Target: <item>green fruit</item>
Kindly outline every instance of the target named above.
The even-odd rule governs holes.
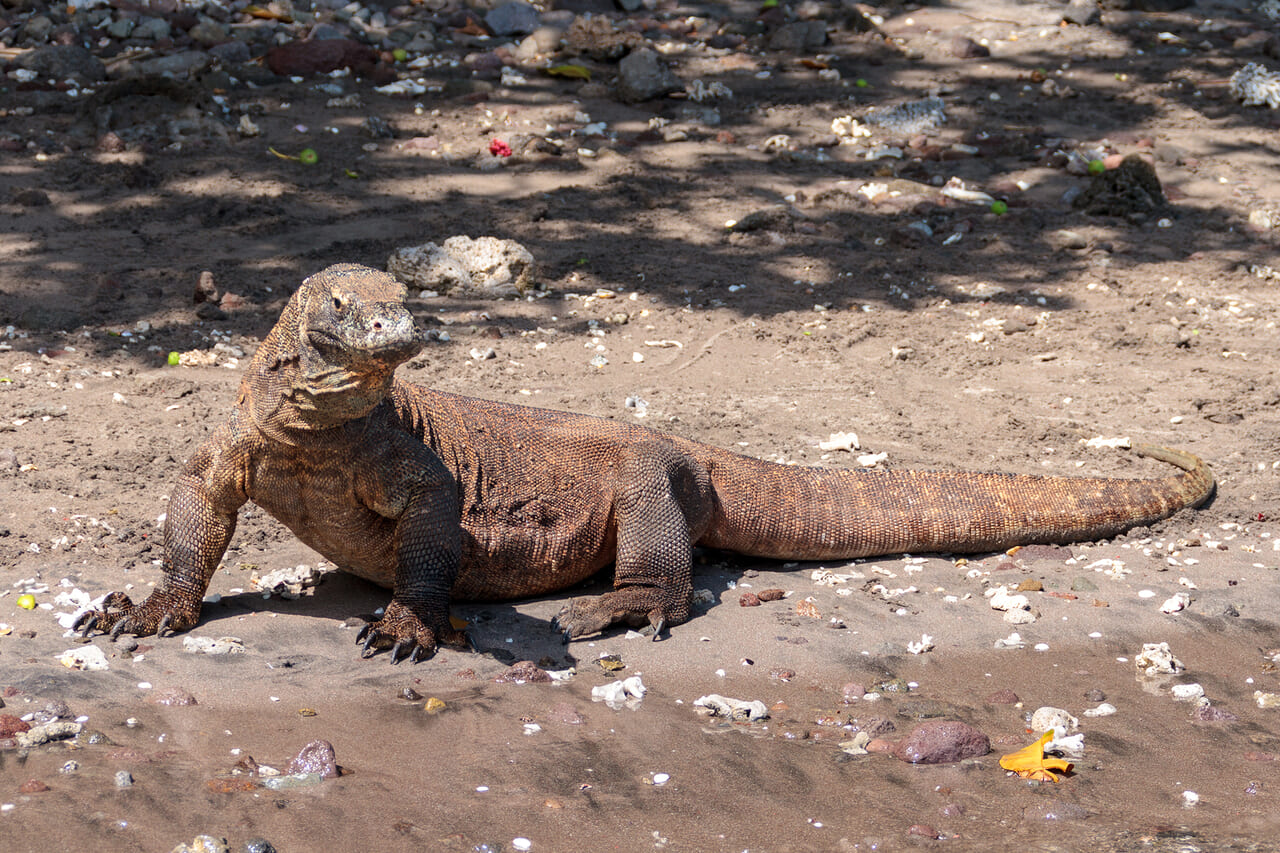
[[[408,54],[404,48],[395,48],[392,52],[393,59],[397,62],[403,62],[407,60]]]
[[[859,88],[866,88],[870,85],[867,80],[863,78],[859,78],[854,81],[854,85]]]
[[[177,366],[180,362],[180,354],[175,351],[168,352],[167,362],[169,366]]]
[[[313,165],[317,163],[319,158],[317,153],[314,149],[306,148],[301,151],[298,156],[299,161],[305,165]]]
[[[1106,171],[1105,163],[1101,160],[1096,159],[1090,161],[1088,167],[1088,174],[1093,175],[1098,175]]]
[[[990,206],[990,211],[997,216],[1005,214],[1008,210],[1008,206],[1006,202],[1002,200],[994,200]]]
[[[19,608],[27,610],[33,610],[36,606],[36,601],[33,595],[29,594],[23,594],[18,597],[16,603]]]

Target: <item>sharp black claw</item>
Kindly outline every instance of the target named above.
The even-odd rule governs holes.
[[[399,663],[399,657],[398,657],[402,647],[402,641],[397,640],[393,645],[390,651],[390,661],[391,665],[395,665]]]
[[[420,644],[416,644],[409,656],[409,662],[414,665],[423,659],[424,649]]]
[[[568,645],[571,641],[573,639],[571,629],[565,629],[561,632],[562,636],[562,645]]]
[[[110,638],[112,642],[115,642],[119,636],[127,631],[129,623],[129,619],[121,619],[112,629],[110,633]]]
[[[99,622],[99,615],[95,613],[91,612],[83,615],[79,618],[73,626],[73,630],[80,632],[82,636],[88,636]]]
[[[366,658],[369,656],[370,650],[374,643],[376,638],[375,632],[370,631],[365,640],[361,652],[361,657]]]
[[[372,623],[366,623],[357,635],[356,643],[362,643],[369,634],[372,627]]]
[[[156,636],[159,637],[163,636],[165,632],[169,627],[172,621],[172,616],[166,613],[161,619],[156,630]]]

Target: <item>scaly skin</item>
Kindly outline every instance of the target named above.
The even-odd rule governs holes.
[[[1183,469],[1180,473],[1156,479],[1070,478],[978,473],[814,469],[764,462],[631,424],[447,394],[396,380],[393,371],[422,348],[400,284],[383,272],[340,264],[305,280],[247,368],[231,418],[189,460],[172,495],[164,530],[163,580],[140,606],[119,592],[77,622],[81,630],[145,635],[196,625],[206,588],[234,532],[238,508],[251,499],[339,568],[393,589],[384,617],[361,631],[364,652],[390,647],[392,660],[428,657],[441,645],[465,648],[467,638],[449,622],[449,600],[510,599],[562,590],[615,563],[615,591],[570,600],[556,619],[568,639],[592,635],[619,623],[644,628],[653,634],[690,618],[692,546],[700,545],[778,559],[823,560],[906,552],[990,552],[1022,544],[1098,540],[1207,500],[1215,484],[1203,461],[1180,451],[1143,446],[1137,451]]]

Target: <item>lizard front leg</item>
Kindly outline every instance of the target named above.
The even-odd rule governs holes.
[[[393,459],[405,459],[392,451],[362,468],[365,473],[357,479],[357,488],[366,504],[379,513],[397,519],[395,546],[396,563],[392,599],[380,620],[365,625],[356,640],[363,643],[362,656],[368,657],[375,648],[390,648],[390,663],[397,664],[405,653],[412,663],[432,656],[440,645],[461,649],[470,647],[465,633],[451,626],[449,611],[450,591],[459,572],[461,553],[461,530],[455,481],[436,455],[417,443],[408,443],[407,458],[391,472],[378,469]]]
[[[204,594],[235,530],[237,510],[245,500],[242,490],[236,488],[235,478],[219,472],[214,463],[219,457],[221,434],[200,448],[179,478],[170,500],[163,532],[163,576],[159,585],[143,603],[136,604],[123,592],[112,592],[103,602],[104,609],[85,612],[72,626],[87,636],[95,630],[109,633],[113,640],[124,632],[140,636],[188,630],[198,622]]]

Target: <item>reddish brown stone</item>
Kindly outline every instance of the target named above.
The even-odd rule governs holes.
[[[36,779],[30,779],[19,786],[19,793],[24,794],[32,794],[45,792],[50,790],[48,786],[40,780]]]
[[[898,743],[881,738],[872,738],[866,745],[867,751],[871,753],[892,753],[895,749]]]
[[[0,738],[10,738],[15,734],[21,732],[25,732],[30,729],[30,725],[20,719],[16,716],[8,714],[0,714]]]
[[[749,592],[744,592],[739,599],[739,605],[742,607],[754,607],[761,606],[761,600],[756,594]]]
[[[973,727],[959,721],[929,720],[916,726],[894,748],[893,755],[903,761],[915,764],[931,764],[948,763],[987,754],[990,750],[990,742],[987,736]]]
[[[273,73],[283,76],[308,76],[348,68],[363,76],[373,71],[379,57],[372,48],[350,39],[324,39],[291,42],[271,48],[266,55],[266,65]]]
[[[494,679],[496,683],[548,683],[552,681],[550,675],[531,661],[520,661],[513,665],[503,674]]]

